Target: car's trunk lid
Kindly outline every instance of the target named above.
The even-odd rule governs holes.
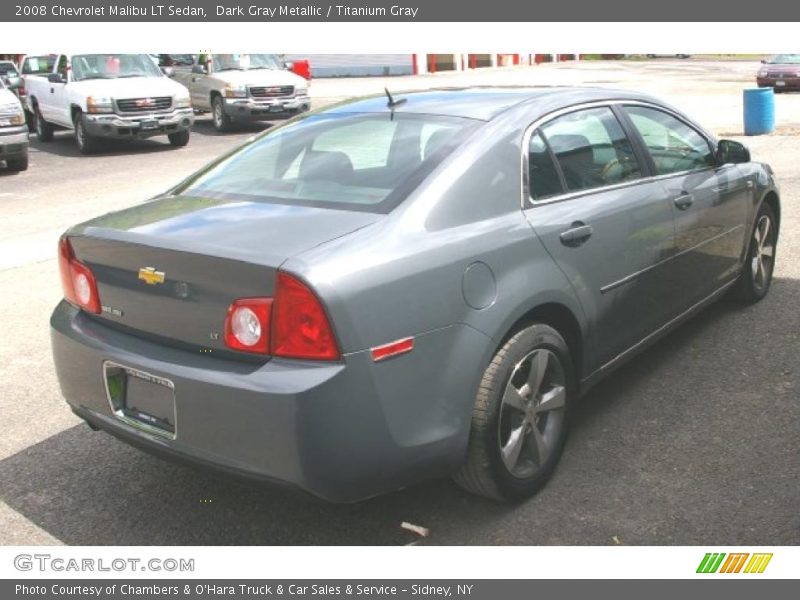
[[[227,309],[235,298],[272,296],[277,268],[289,257],[366,226],[380,218],[378,214],[256,202],[230,202],[188,197],[169,197],[123,211],[109,214],[72,229],[68,234],[77,259],[89,266],[97,281],[102,310],[99,317],[117,326],[180,346],[187,346],[202,352],[225,351],[223,327]]]

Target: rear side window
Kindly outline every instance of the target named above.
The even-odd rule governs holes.
[[[53,72],[53,68],[55,64],[57,57],[56,55],[44,55],[40,56],[30,56],[25,58],[22,67],[22,74],[27,75],[47,74]]]
[[[604,107],[577,111],[563,115],[545,124],[540,130],[555,155],[559,167],[563,175],[568,191],[572,192],[612,185],[640,178],[642,174],[641,166],[634,153],[632,145],[610,108]]]
[[[643,140],[652,158],[657,174],[670,174],[715,166],[716,160],[709,144],[705,138],[689,125],[667,113],[656,109],[638,106],[627,106],[625,109]]]
[[[540,133],[536,131],[530,140],[529,151],[529,181],[530,193],[533,200],[542,200],[563,193],[563,186],[555,162]]]

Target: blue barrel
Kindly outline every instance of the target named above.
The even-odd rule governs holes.
[[[773,131],[775,127],[774,93],[772,88],[754,88],[750,89],[745,89],[743,93],[744,132],[746,136],[767,134]]]

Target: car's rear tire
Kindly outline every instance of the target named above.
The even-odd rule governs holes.
[[[735,290],[740,300],[747,303],[756,303],[765,297],[769,290],[773,276],[777,243],[778,224],[772,207],[764,201],[757,213],[753,230],[749,243],[746,259]]]
[[[169,142],[172,146],[179,147],[183,147],[187,145],[190,139],[190,130],[184,130],[172,134],[168,134],[168,138]]]
[[[454,476],[455,481],[470,492],[494,499],[511,501],[530,497],[543,486],[551,475],[562,453],[567,435],[568,412],[575,390],[575,375],[570,352],[562,336],[547,324],[533,324],[517,332],[497,352],[485,371],[475,399],[466,462]]]
[[[16,159],[10,159],[6,161],[7,167],[9,171],[19,172],[27,170],[29,165],[29,160],[28,156],[24,156],[24,157]]]
[[[98,151],[99,147],[99,140],[95,137],[90,135],[86,130],[81,113],[77,111],[73,117],[75,139],[80,153],[86,155],[92,154]]]
[[[214,127],[218,132],[229,132],[232,128],[232,119],[226,114],[224,106],[224,99],[219,95],[213,97],[212,106],[212,119]]]
[[[52,141],[54,134],[54,128],[50,123],[46,122],[41,114],[39,107],[37,104],[34,108],[34,122],[37,138],[40,142],[48,142]]]

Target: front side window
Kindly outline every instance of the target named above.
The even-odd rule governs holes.
[[[716,159],[707,140],[694,129],[682,121],[663,111],[657,109],[639,106],[627,106],[625,109],[642,138],[652,158],[657,174],[662,175],[701,169],[715,166]]]
[[[547,141],[555,156],[568,190],[572,192],[612,185],[640,178],[642,174],[641,166],[633,151],[632,145],[611,109],[606,107],[575,111],[556,118],[541,127],[540,131]]]
[[[147,54],[85,54],[83,55],[73,55],[72,60],[72,73],[74,82],[94,79],[114,79],[144,77],[159,77],[163,74]]]
[[[344,208],[382,212],[391,209],[394,200],[408,191],[408,187],[438,165],[452,146],[477,124],[473,120],[430,115],[348,114],[310,115],[266,134],[193,180],[181,193],[201,197]]]
[[[57,68],[57,73],[61,75],[65,80],[68,72],[68,63],[67,58],[64,54],[59,57]]]

